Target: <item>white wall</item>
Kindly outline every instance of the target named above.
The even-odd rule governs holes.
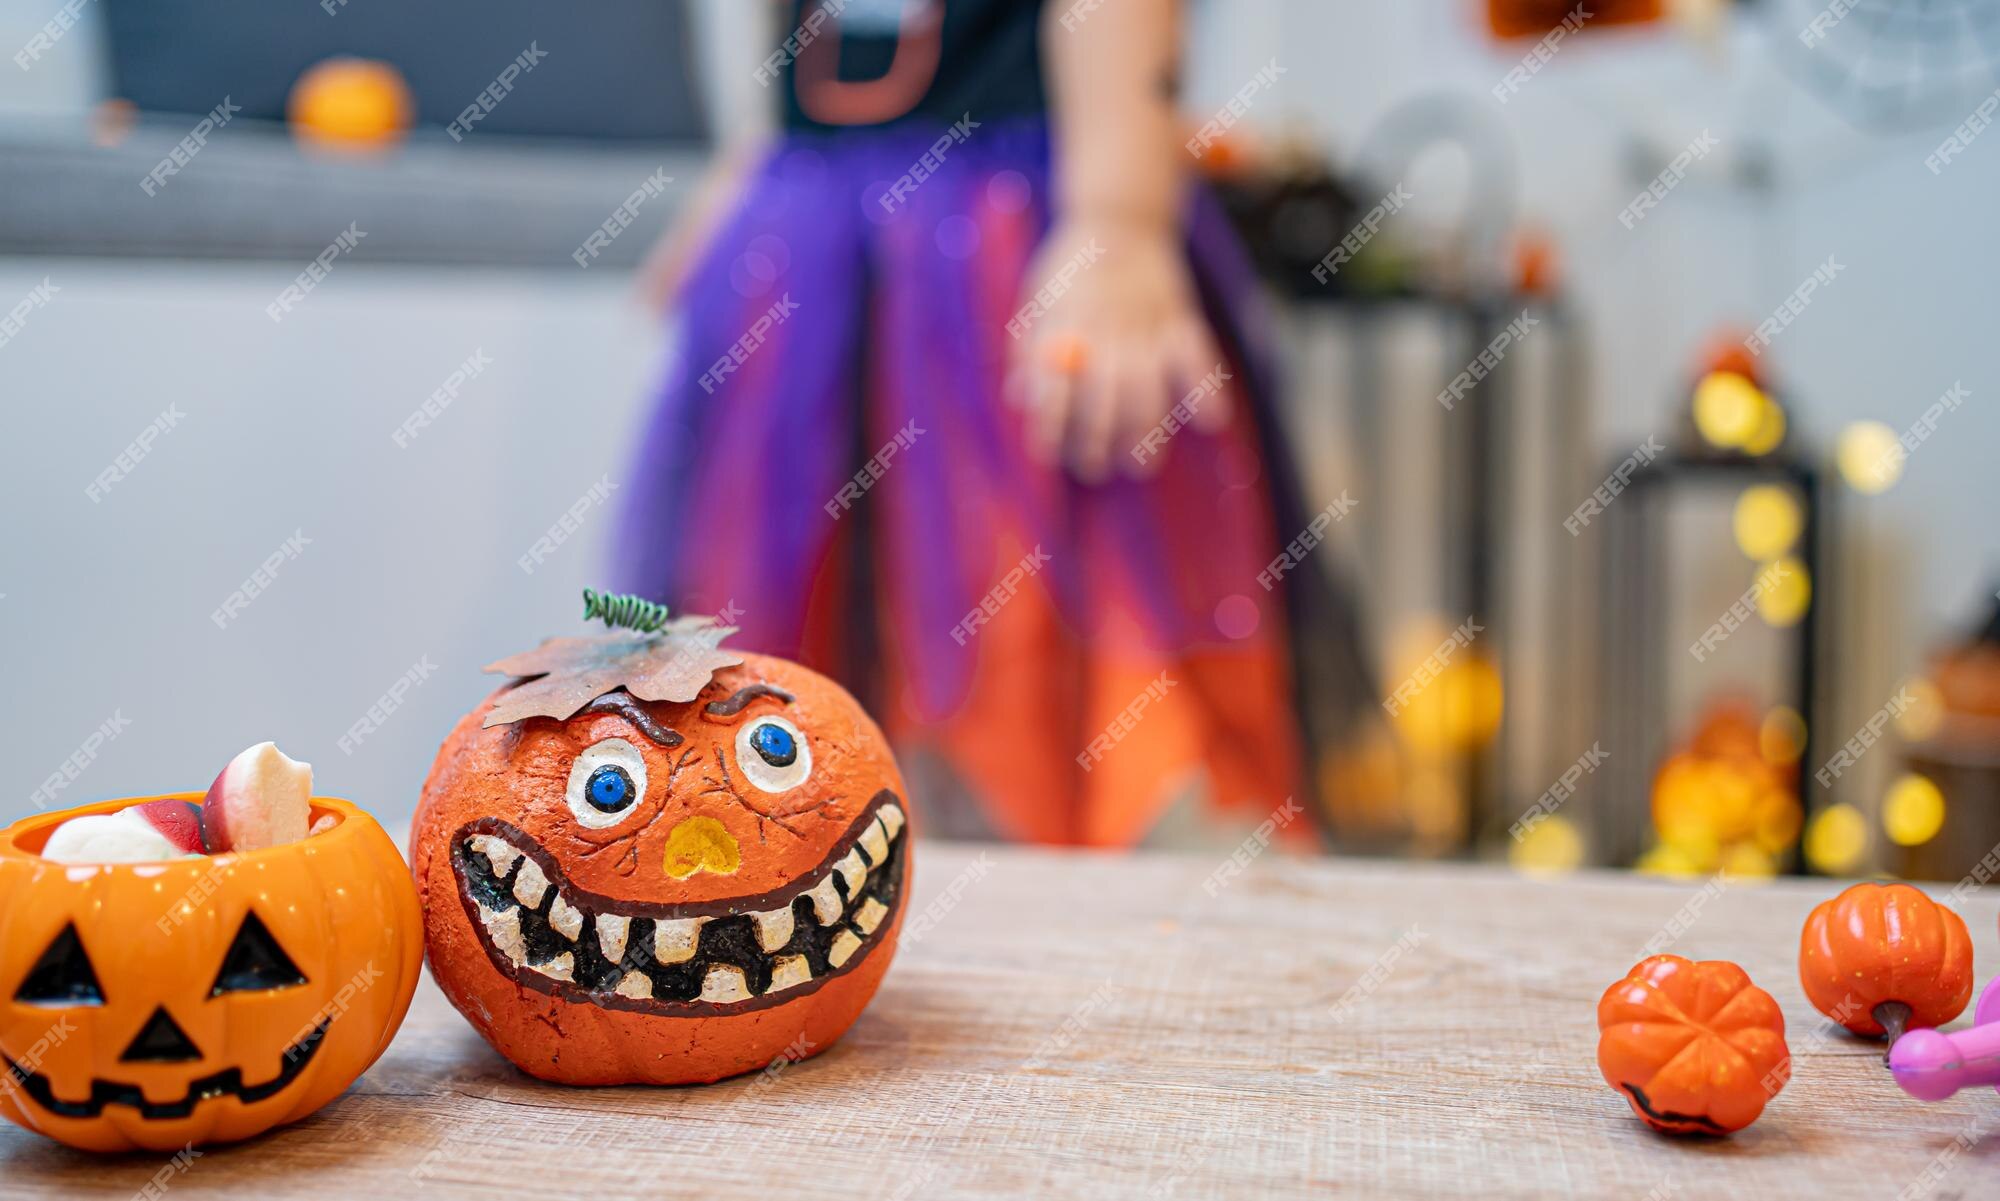
[[[128,723],[55,803],[204,786],[237,749],[267,738],[317,766],[321,791],[352,798],[398,824],[407,818],[432,755],[451,724],[494,684],[478,668],[576,622],[580,587],[599,581],[610,512],[592,505],[578,532],[530,575],[516,561],[602,477],[624,478],[660,338],[626,301],[625,280],[584,274],[421,271],[342,264],[278,327],[263,309],[297,268],[275,263],[218,266],[52,259],[0,261],[0,310],[47,277],[59,290],[0,351],[0,661],[9,753],[0,769],[0,821],[32,812],[31,794],[114,712]],[[492,360],[431,426],[400,450],[390,434],[478,349]],[[225,629],[210,614],[296,531],[311,541]],[[424,657],[436,672],[349,755],[337,740]],[[184,416],[97,502],[85,490],[171,404]]]

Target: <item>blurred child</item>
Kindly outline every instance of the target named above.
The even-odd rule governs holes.
[[[683,315],[659,407],[629,482],[618,556],[627,586],[692,612],[726,612],[744,646],[800,658],[857,689],[916,767],[943,766],[966,804],[921,787],[933,828],[1055,843],[1128,844],[1145,836],[1170,801],[1194,788],[1259,820],[1302,788],[1280,548],[1303,523],[1277,528],[1267,382],[1251,352],[1252,281],[1216,205],[1188,182],[1192,163],[1175,110],[1180,14],[1173,0],[1035,3],[1018,0],[805,0],[784,6],[786,36],[758,70],[784,96],[783,134],[753,155],[716,220],[693,216],[657,250],[647,278]]]

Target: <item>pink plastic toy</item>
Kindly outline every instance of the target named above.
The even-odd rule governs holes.
[[[1899,1086],[1914,1098],[1931,1101],[1946,1099],[1961,1089],[1988,1085],[2000,1090],[2000,978],[1986,985],[1974,1009],[1973,1027],[1952,1033],[1920,1028],[1907,1031],[1891,1050],[1889,1066]]]

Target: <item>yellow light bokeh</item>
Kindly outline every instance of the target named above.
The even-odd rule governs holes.
[[[1721,843],[1734,843],[1751,836],[1755,828],[1756,802],[1763,789],[1765,773],[1746,760],[1715,760],[1709,762],[1706,769],[1710,827]]]
[[[1504,708],[1504,690],[1498,669],[1475,649],[1458,648],[1458,657],[1448,662],[1399,707],[1392,722],[1409,745],[1420,751],[1434,754],[1473,749],[1487,742],[1498,729]]]
[[[1896,483],[1902,473],[1904,454],[1897,436],[1889,426],[1877,421],[1860,421],[1849,424],[1839,436],[1836,451],[1838,469],[1846,483],[1857,491],[1869,495],[1881,493]]]
[[[1899,691],[1899,695],[1909,699],[1894,717],[1895,728],[1902,737],[1914,742],[1922,742],[1934,736],[1942,725],[1944,714],[1944,701],[1940,690],[1927,677],[1917,676],[1906,681]]]
[[[1802,823],[1802,816],[1799,803],[1789,790],[1771,789],[1760,796],[1756,806],[1754,840],[1757,846],[1771,855],[1776,855],[1791,847],[1798,837]]]
[[[1574,870],[1583,862],[1586,849],[1585,840],[1574,824],[1561,814],[1553,814],[1544,817],[1509,848],[1509,861],[1516,869],[1528,874],[1542,876],[1555,875]]]
[[[1867,823],[1861,812],[1852,805],[1842,803],[1829,806],[1812,819],[1805,834],[1804,851],[1807,860],[1816,870],[1829,874],[1847,874],[1854,870],[1867,852],[1869,839]]]
[[[1466,808],[1458,778],[1438,765],[1419,762],[1413,765],[1404,785],[1403,801],[1411,832],[1420,840],[1449,840],[1457,837],[1463,829],[1466,819]]]
[[[1698,431],[1705,440],[1719,448],[1741,447],[1758,434],[1765,419],[1766,397],[1748,378],[1734,372],[1716,371],[1704,376],[1697,384],[1693,399],[1693,416]]]
[[[1756,595],[1757,608],[1763,619],[1771,626],[1782,628],[1796,624],[1805,614],[1811,599],[1811,581],[1803,562],[1794,557],[1785,556],[1766,565],[1759,573],[1760,588]],[[1763,573],[1767,571],[1773,572],[1767,578]]]
[[[1787,430],[1787,420],[1782,406],[1767,396],[1762,407],[1760,424],[1742,444],[1741,449],[1753,456],[1763,456],[1778,448],[1783,443]]]
[[[1716,841],[1709,812],[1706,765],[1692,756],[1676,755],[1662,766],[1655,779],[1652,802],[1655,827],[1662,843],[1688,853],[1691,858],[1706,859],[1716,851]]]
[[[1663,843],[1652,848],[1643,854],[1635,865],[1635,870],[1642,874],[1678,879],[1694,878],[1704,873],[1702,862],[1681,849]]]
[[[1759,729],[1759,749],[1762,759],[1774,766],[1783,766],[1797,760],[1803,749],[1806,733],[1805,723],[1799,713],[1789,706],[1779,705],[1770,710],[1764,717]]]
[[[1752,844],[1771,854],[1788,848],[1798,833],[1797,802],[1776,771],[1757,758],[1702,756],[1682,751],[1668,758],[1655,777],[1652,801],[1655,830],[1661,845],[1670,848],[1701,869],[1710,870],[1736,845]]]
[[[1945,816],[1945,799],[1935,783],[1925,776],[1908,772],[1894,781],[1884,799],[1882,817],[1884,829],[1891,841],[1903,846],[1918,846],[1933,839],[1942,827]]]
[[[1792,548],[1803,527],[1803,517],[1799,504],[1787,488],[1772,484],[1761,484],[1746,488],[1735,503],[1733,515],[1733,531],[1737,544],[1744,555],[1754,561],[1762,562],[1777,558]]]
[[[1747,879],[1767,879],[1776,875],[1777,865],[1775,857],[1752,843],[1742,843],[1734,846],[1724,855],[1720,868],[1728,877]]]
[[[1783,855],[1797,843],[1803,818],[1795,782],[1805,735],[1804,721],[1790,706],[1778,705],[1763,712],[1747,698],[1723,696],[1706,703],[1685,743],[1662,758],[1652,780],[1651,809],[1657,844],[1636,866],[1660,874],[1712,873],[1719,869],[1746,876],[1775,874]]]

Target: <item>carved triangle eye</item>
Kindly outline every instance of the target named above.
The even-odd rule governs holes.
[[[29,972],[15,995],[16,1002],[47,1006],[80,1006],[105,1004],[103,994],[75,926],[71,922],[46,948]]]
[[[304,984],[308,981],[254,912],[248,912],[226,955],[210,996],[237,991],[267,990]]]

